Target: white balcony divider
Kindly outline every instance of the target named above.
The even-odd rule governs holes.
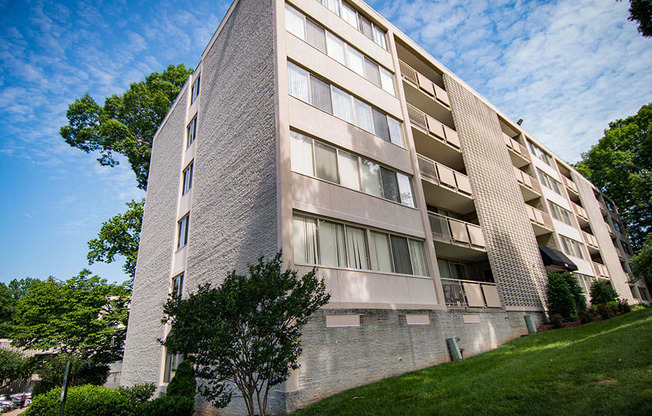
[[[528,188],[540,194],[541,194],[541,188],[538,181],[536,179],[520,169],[514,166],[513,165],[513,169],[518,182],[522,184]]]
[[[487,246],[480,226],[474,224],[459,220],[439,214],[429,213],[429,217],[433,239],[449,241],[452,243],[466,245],[471,248],[483,249]]]
[[[426,133],[444,142],[459,150],[461,146],[458,134],[455,130],[442,123],[431,116],[420,110],[416,107],[408,103],[408,116],[412,124],[422,130]]]
[[[550,215],[538,209],[526,204],[526,208],[528,215],[529,219],[533,222],[539,225],[547,228],[552,230],[552,221]]]
[[[418,155],[418,161],[420,170],[422,177],[435,182],[441,186],[452,189],[452,190],[467,196],[473,195],[470,182],[468,176],[461,173],[440,163],[434,161],[422,155]]]
[[[582,234],[584,242],[588,245],[597,248],[599,247],[598,244],[596,237],[593,235],[582,230]]]
[[[447,306],[452,307],[477,308],[500,308],[501,305],[496,284],[483,282],[456,279],[442,278],[441,281],[444,292],[445,302]]]
[[[528,160],[531,160],[526,148],[516,140],[511,137],[505,133],[503,133],[503,137],[506,145],[510,149],[524,158]]]
[[[587,220],[588,220],[588,215],[585,209],[579,205],[574,203],[571,203],[573,207],[574,212],[579,216]]]
[[[599,277],[606,278],[610,278],[610,276],[607,268],[604,264],[596,263],[598,262],[593,262],[594,268],[597,276]]]
[[[570,179],[563,175],[561,175],[563,183],[565,184],[565,186],[576,194],[579,194],[579,192],[576,184]]]
[[[433,82],[425,76],[417,71],[408,64],[402,61],[399,61],[400,70],[403,78],[411,83],[415,86],[447,107],[450,107],[450,102],[449,97],[446,91],[438,85]]]

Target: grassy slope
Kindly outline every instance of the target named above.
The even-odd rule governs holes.
[[[652,310],[648,309],[580,327],[551,331],[517,339],[490,352],[470,358],[462,362],[448,363],[407,374],[343,392],[296,413],[297,416],[318,415],[579,415],[652,415]]]

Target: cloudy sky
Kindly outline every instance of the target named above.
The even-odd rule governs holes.
[[[0,0],[0,173],[2,177],[0,257],[0,282],[28,276],[42,279],[50,275],[65,279],[87,266],[85,243],[96,235],[102,222],[124,210],[124,202],[143,197],[127,164],[114,168],[100,167],[94,156],[66,146],[57,131],[66,123],[65,112],[69,104],[88,91],[99,103],[108,95],[119,93],[151,72],[164,70],[167,64],[183,63],[193,68],[231,1],[195,0],[189,10],[187,1],[30,1]],[[547,1],[481,0],[426,1],[422,0],[368,1],[372,6],[512,119],[523,118],[525,128],[565,160],[574,162],[600,138],[608,121],[634,114],[643,105],[652,101],[652,40],[637,35],[635,23],[627,21],[628,1],[600,0]],[[90,269],[113,282],[125,279],[120,265],[92,265]]]

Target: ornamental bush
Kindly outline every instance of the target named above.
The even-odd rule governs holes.
[[[569,321],[578,319],[578,312],[586,310],[586,304],[580,287],[575,276],[568,272],[561,273],[551,273],[548,275],[547,294],[548,306],[550,315],[560,315],[564,320]]]
[[[197,383],[196,383],[194,370],[190,361],[188,360],[184,360],[178,365],[173,377],[170,381],[167,387],[166,394],[172,396],[183,396],[194,400],[196,393]]]
[[[135,412],[135,416],[192,416],[194,412],[194,399],[182,396],[173,396],[167,395],[146,403],[145,403],[137,408]]]
[[[129,400],[130,404],[135,408],[147,402],[153,395],[157,387],[152,383],[144,383],[142,384],[136,384],[131,387],[118,387],[117,391]]]
[[[69,388],[65,408],[65,416],[133,416],[133,407],[127,397],[116,390],[101,386],[87,385]],[[42,395],[34,397],[32,404],[24,415],[27,416],[59,416],[61,388],[57,387]]]
[[[616,301],[618,297],[618,295],[614,288],[610,285],[601,281],[597,281],[592,284],[590,291],[591,299],[591,305],[606,304],[609,302]]]

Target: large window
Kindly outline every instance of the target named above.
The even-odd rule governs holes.
[[[423,241],[411,239],[406,237],[344,224],[319,218],[295,214],[293,218],[294,236],[294,260],[296,264],[322,265],[327,266],[424,276],[428,276],[428,270]]]
[[[197,119],[195,115],[187,127],[187,146],[185,147],[190,147],[190,146],[193,142],[196,136],[196,121]]]
[[[401,131],[401,122],[378,109],[362,101],[348,93],[318,78],[307,71],[288,61],[288,86],[289,94],[320,109],[357,126],[385,140],[402,147],[404,146]]]
[[[394,95],[395,91],[392,73],[332,33],[305,16],[300,12],[291,6],[286,4],[286,28],[288,31],[311,45],[370,81],[390,94]]]
[[[527,142],[529,146],[532,153],[538,158],[548,165],[552,167],[553,165],[553,161],[551,157],[535,144],[528,140]]]
[[[560,182],[553,178],[549,175],[537,168],[538,175],[542,184],[547,188],[551,190],[560,195],[562,195],[561,184]]]
[[[198,96],[199,96],[200,88],[200,75],[198,74],[195,80],[192,85],[191,90],[191,104],[193,104]]]
[[[582,244],[576,241],[566,237],[560,235],[560,238],[562,245],[563,250],[567,255],[576,257],[581,259],[585,259],[582,248]]]
[[[184,169],[183,174],[183,184],[182,195],[184,195],[192,188],[193,170],[193,162],[192,162]]]
[[[557,220],[563,222],[568,225],[573,225],[572,219],[571,212],[552,202],[548,201],[552,217]]]
[[[189,215],[185,215],[178,223],[178,248],[182,248],[188,243],[189,219]]]
[[[402,174],[340,149],[326,144],[294,131],[291,131],[291,168],[295,172],[325,180],[359,191],[409,206],[414,208],[414,201],[410,179],[407,175]]]
[[[355,10],[354,8],[344,1],[340,0],[316,0],[320,2],[330,10],[361,32],[367,37],[386,50],[387,47],[385,31],[377,26],[365,16]]]

